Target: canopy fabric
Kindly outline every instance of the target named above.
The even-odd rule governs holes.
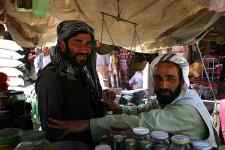
[[[42,18],[34,16],[31,12],[18,12],[15,7],[15,5],[7,1],[5,6],[5,10],[6,23],[9,31],[17,42],[24,47],[31,47],[35,44],[41,45],[47,42],[54,42],[56,39],[56,26],[60,21],[68,19],[80,19],[85,21],[91,25],[96,29],[96,39],[106,44],[121,46],[138,52],[148,53],[152,53],[157,50],[179,44],[184,44],[192,42],[194,38],[198,36],[216,22],[217,20],[225,10],[225,0],[109,0],[49,0],[47,16]],[[127,22],[120,21],[107,15],[111,15],[118,17],[137,24],[136,29],[137,36],[134,36],[135,26]],[[101,12],[108,14],[104,16],[105,25],[103,22],[103,16]]]

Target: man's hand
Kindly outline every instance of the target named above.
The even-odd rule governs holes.
[[[115,98],[116,98],[116,94],[113,90],[109,89],[105,89],[104,91],[103,89],[103,96],[102,94],[103,102],[107,103],[111,103],[114,102]]]
[[[51,128],[55,128],[64,130],[64,135],[62,136],[64,136],[70,133],[74,133],[84,131],[89,129],[89,120],[80,120],[74,121],[76,120],[69,121],[65,121],[57,120],[50,118],[48,120],[48,127]]]
[[[115,101],[116,95],[114,91],[109,89],[105,89],[107,90],[103,90],[103,102],[107,107],[107,109],[115,113],[121,113],[122,111],[120,106]]]

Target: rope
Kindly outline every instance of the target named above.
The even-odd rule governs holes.
[[[133,46],[135,49],[137,45],[136,42],[137,41],[140,46],[141,50],[143,50],[143,48],[141,44],[141,41],[136,28],[137,25],[134,25],[134,29],[132,41],[131,45],[131,49],[129,50],[132,50]]]
[[[101,33],[100,37],[101,35],[100,39],[100,43],[102,43],[103,36],[104,26],[104,15],[102,13],[102,20],[101,29]]]
[[[196,42],[196,47],[198,51],[201,61],[203,65],[203,69],[206,75],[206,78],[209,84],[212,85],[212,82],[210,81],[208,73],[205,65],[203,59],[199,46],[199,42]],[[210,87],[210,91],[212,92],[213,98],[213,99],[217,99],[216,98],[215,94],[211,86]]]
[[[102,26],[101,37],[101,41],[102,43],[103,34],[104,26],[105,26],[107,33],[108,34],[113,45],[115,45],[115,43],[109,30],[107,23],[104,18],[104,14],[102,14]]]
[[[210,85],[210,91],[211,91],[213,95],[214,105],[213,110],[213,114],[212,119],[213,117],[213,123],[215,127],[219,128],[220,124],[219,115],[218,104],[218,100],[217,100],[214,92],[211,85],[212,85],[211,80],[210,82],[209,76],[206,69],[205,64],[204,65],[202,54],[199,47],[199,40],[203,38],[201,37],[205,37],[203,36],[207,34],[206,33],[209,33],[207,32],[200,37],[202,38],[198,38],[200,39],[196,42],[196,47],[200,57],[201,61],[202,62],[204,71],[206,75],[207,80]]]

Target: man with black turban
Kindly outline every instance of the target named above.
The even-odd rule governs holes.
[[[73,20],[68,20],[60,23],[57,28],[57,44],[53,50],[51,56],[51,63],[47,65],[44,69],[39,72],[37,81],[36,82],[36,93],[37,93],[39,109],[41,125],[42,129],[47,132],[47,136],[50,141],[73,140],[84,142],[90,144],[91,142],[91,137],[89,131],[80,132],[75,134],[64,135],[64,131],[48,127],[48,117],[63,120],[80,120],[101,117],[104,115],[104,108],[101,101],[102,91],[97,74],[95,65],[96,57],[95,49],[96,45],[93,28],[83,21]]]

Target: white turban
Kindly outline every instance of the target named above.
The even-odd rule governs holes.
[[[153,83],[153,76],[155,65],[156,65],[160,62],[165,62],[163,61],[170,62],[174,63],[178,65],[182,71],[182,75],[184,82],[183,88],[184,86],[184,88],[188,88],[190,86],[190,82],[188,77],[189,73],[189,64],[185,58],[177,55],[175,54],[162,54],[164,55],[160,55],[155,58],[152,62],[150,66],[150,84],[152,87]],[[150,88],[150,94],[153,94],[154,88]]]

